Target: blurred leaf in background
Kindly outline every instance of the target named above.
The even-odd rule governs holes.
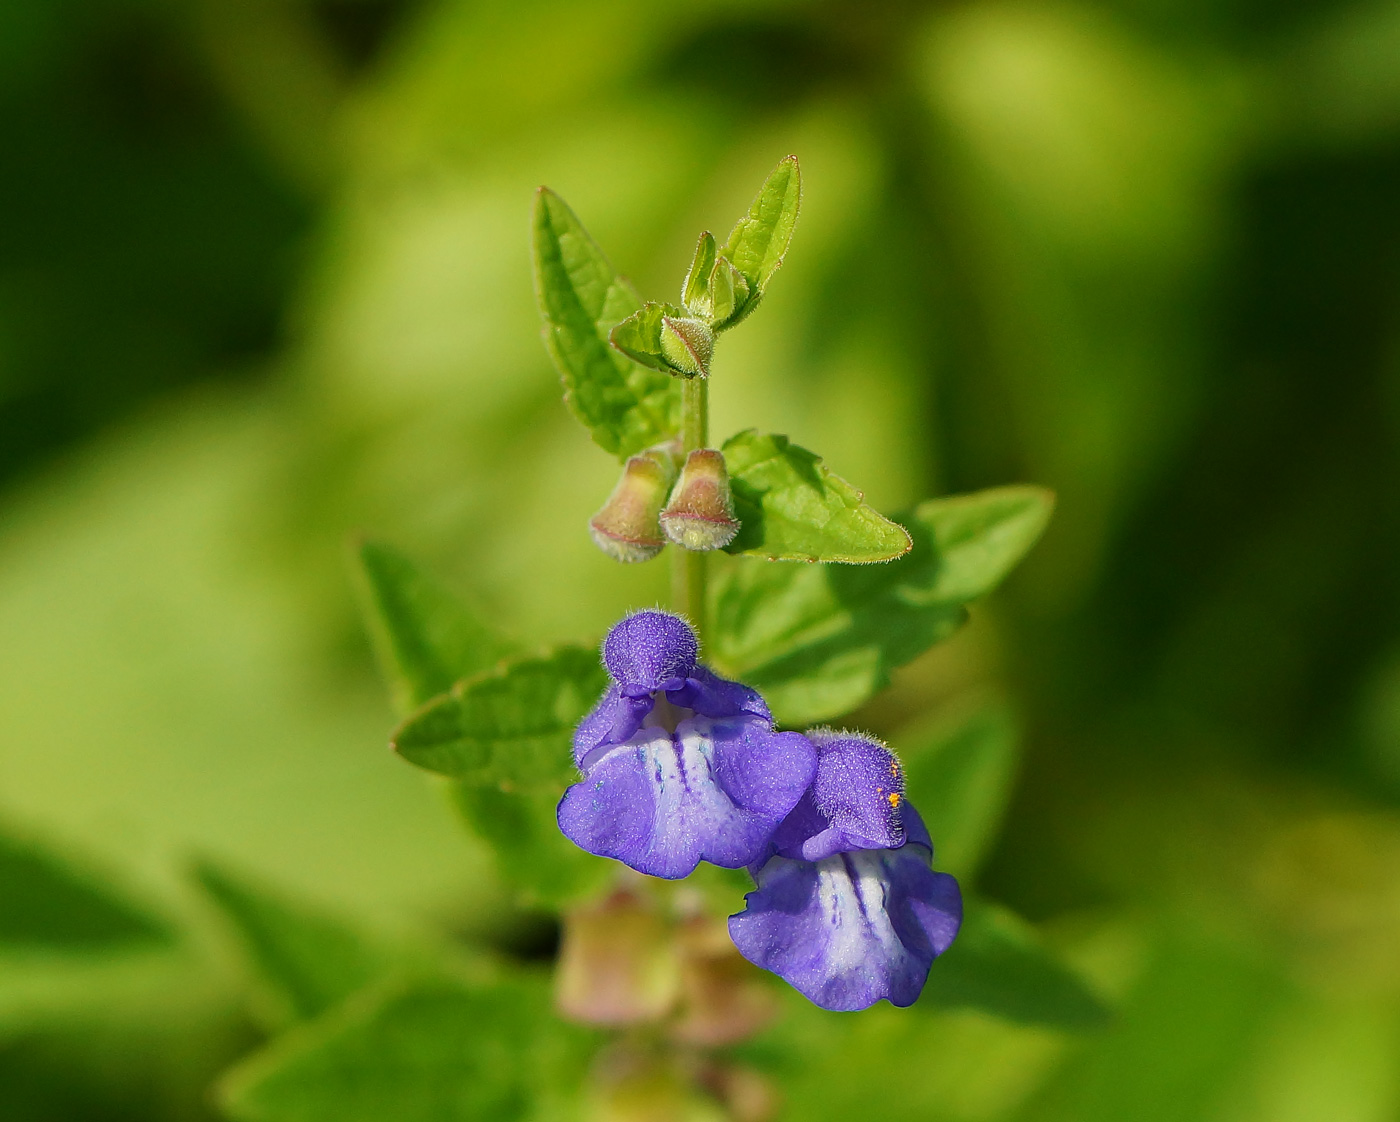
[[[1106,1029],[1072,1033],[938,1004],[840,1018],[792,1003],[743,1059],[782,1082],[786,1118],[838,1119],[898,1092],[906,1113],[957,1120],[1143,1118],[1208,1122],[1387,1122],[1400,1107],[1400,832],[1395,667],[1400,638],[1396,307],[1400,307],[1400,40],[1393,4],[918,4],[550,2],[10,2],[0,14],[0,117],[10,158],[0,264],[0,812],[112,883],[22,848],[19,865],[135,933],[148,900],[167,934],[115,954],[0,952],[0,1077],[18,1119],[205,1119],[214,1074],[261,1046],[239,974],[220,959],[183,869],[195,850],[378,933],[511,932],[520,897],[558,903],[589,871],[561,872],[545,801],[527,808],[491,788],[452,788],[474,828],[458,830],[428,781],[395,759],[342,561],[349,533],[390,541],[481,610],[431,649],[387,648],[412,675],[395,702],[420,704],[510,652],[471,629],[497,625],[524,647],[592,642],[622,610],[662,601],[663,566],[612,566],[584,530],[616,470],[572,423],[537,331],[529,253],[531,197],[542,181],[560,190],[641,295],[672,300],[700,228],[743,211],[777,157],[800,153],[805,187],[800,242],[756,315],[715,350],[713,430],[785,433],[886,512],[1025,479],[1055,490],[1058,513],[1040,548],[947,645],[875,668],[893,687],[858,715],[902,752],[936,842],[990,904],[1027,918],[1015,939],[1114,1010]],[[446,1014],[433,1040],[527,1056],[530,1030],[502,1011],[498,1037],[459,1039],[462,1008],[480,1020],[500,995],[371,985],[240,1066],[224,1098],[238,1117],[288,1117],[338,1063],[373,1081],[366,1053],[442,1057],[396,1019],[414,1001]],[[432,1075],[430,1111],[513,1109],[522,1092],[505,1061],[475,1088]],[[380,607],[446,621],[439,589]],[[5,892],[0,929],[22,932],[39,917]],[[492,936],[505,959],[537,953],[518,935]],[[508,836],[520,849],[497,869],[485,854]]]

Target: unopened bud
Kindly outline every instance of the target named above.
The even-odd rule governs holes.
[[[764,972],[745,959],[736,949],[723,922],[697,916],[683,924],[679,938],[681,958],[681,1003],[679,1016],[669,1028],[674,1039],[704,1048],[734,1044],[757,1033],[777,1015],[778,999]]]
[[[682,289],[682,303],[691,314],[703,320],[712,320],[713,305],[709,291],[710,277],[716,260],[716,244],[713,235],[707,231],[700,235],[692,263],[687,273]]]
[[[562,1016],[588,1024],[622,1025],[661,1020],[671,1009],[678,997],[679,971],[676,946],[668,922],[637,897],[621,891],[600,904],[565,915],[555,986],[555,1002]]]
[[[687,549],[701,551],[719,549],[731,542],[740,528],[734,509],[724,458],[718,450],[698,448],[689,454],[660,519],[666,538]]]
[[[595,542],[603,552],[619,562],[640,562],[652,559],[666,545],[659,518],[675,476],[675,469],[670,455],[662,450],[655,449],[628,459],[622,475],[606,503],[590,520],[590,531]]]
[[[708,376],[714,345],[713,333],[707,324],[697,319],[666,316],[662,318],[661,341],[662,356],[674,369],[688,376]]]
[[[707,294],[710,304],[710,321],[716,329],[728,326],[738,312],[742,311],[748,303],[750,288],[748,281],[734,266],[725,255],[719,254],[715,263],[709,281]]]

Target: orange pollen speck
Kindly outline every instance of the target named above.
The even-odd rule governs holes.
[[[892,808],[897,808],[900,801],[900,795],[896,792],[891,792],[888,797],[889,802]]]

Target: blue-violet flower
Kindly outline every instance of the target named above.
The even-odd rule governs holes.
[[[861,1010],[884,998],[897,1006],[911,1005],[921,992],[933,960],[950,946],[961,923],[962,901],[955,878],[932,870],[932,843],[920,816],[905,799],[902,772],[896,757],[878,742],[853,734],[814,729],[807,734],[819,753],[814,783],[775,832],[769,856],[749,867],[758,888],[747,895],[745,911],[729,918],[730,935],[745,958],[785,979],[813,1002],[829,1010]]]
[[[561,831],[586,851],[618,859],[641,873],[673,879],[689,875],[702,859],[730,869],[753,864],[769,853],[775,830],[799,802],[816,774],[816,750],[802,734],[774,732],[769,710],[757,691],[724,679],[699,664],[696,635],[682,618],[653,609],[630,614],[611,630],[603,645],[603,661],[613,683],[575,732],[573,757],[584,778],[567,790],[557,810]]]

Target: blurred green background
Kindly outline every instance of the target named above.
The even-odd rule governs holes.
[[[914,3],[381,0],[5,0],[0,18],[0,818],[18,853],[54,852],[184,935],[116,956],[0,949],[0,1116],[30,1121],[210,1118],[209,1081],[260,1038],[244,978],[188,877],[192,861],[208,857],[395,937],[435,932],[523,947],[501,888],[433,785],[384,750],[391,714],[354,611],[344,543],[366,530],[421,558],[523,641],[592,640],[623,610],[665,597],[664,563],[624,569],[595,552],[583,528],[617,473],[564,410],[533,307],[528,240],[532,188],[554,186],[646,296],[670,299],[699,228],[725,229],[779,156],[800,155],[806,196],[794,247],[760,315],[724,341],[712,380],[715,433],[752,425],[792,435],[889,511],[927,496],[1025,480],[1055,488],[1060,504],[1046,539],[965,632],[906,669],[859,721],[882,733],[1004,698],[1025,733],[1020,778],[979,889],[1025,914],[1120,1010],[1109,1030],[1077,1036],[962,1012],[921,1019],[887,1009],[844,1019],[840,1039],[792,1012],[782,1084],[790,1118],[839,1118],[870,1109],[959,1122],[1395,1122],[1400,1112],[1400,5],[1316,0]],[[0,915],[23,913],[22,877],[11,870]]]

